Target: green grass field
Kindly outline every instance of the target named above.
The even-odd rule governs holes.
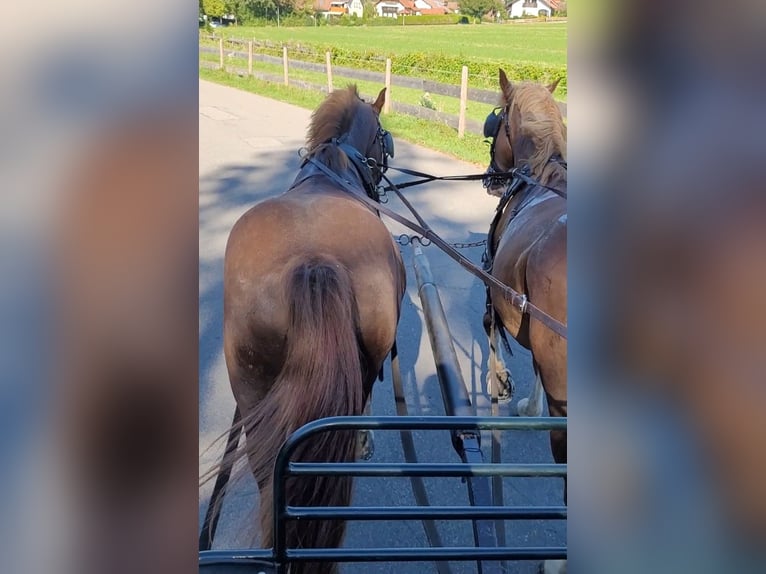
[[[320,49],[319,54],[332,47],[369,52],[394,59],[398,55],[411,53],[444,54],[480,63],[480,67],[496,69],[497,63],[540,65],[566,69],[567,23],[537,23],[385,27],[239,27],[217,28],[216,34],[230,39],[269,41],[277,44],[286,43]],[[446,126],[397,114],[390,114],[383,120],[394,136],[447,153],[457,158],[480,165],[486,162],[488,149],[482,138],[469,132],[464,139],[457,139],[455,130]],[[200,77],[312,109],[324,98],[319,92],[308,94],[301,90],[248,78],[240,78],[233,74],[200,68]],[[456,98],[431,95],[438,111],[457,115],[459,103]],[[416,90],[393,87],[393,99],[417,105],[423,94]],[[326,77],[321,73],[292,69],[289,77],[324,85]],[[481,122],[492,106],[469,101],[467,117]],[[228,56],[228,51],[242,48],[225,41],[226,65],[246,68],[246,60]],[[254,70],[281,75],[281,66],[254,62]],[[376,93],[380,86],[376,83],[356,81],[363,92]],[[496,87],[494,70],[492,81],[487,78],[476,86],[490,89]],[[199,59],[214,62],[218,61],[218,55],[202,52]],[[351,81],[334,74],[334,86],[343,86]],[[217,45],[217,41],[206,40],[204,31],[199,43],[206,45]],[[281,56],[281,49],[260,49],[261,52]],[[566,100],[566,91],[560,88],[555,95],[557,99]],[[469,85],[478,80],[469,76]],[[448,83],[459,84],[459,77]]]
[[[551,23],[516,23],[468,25],[357,27],[329,26],[313,28],[309,27],[237,27],[217,28],[216,33],[224,37],[282,42],[301,42],[314,45],[333,46],[357,50],[371,50],[386,56],[416,52],[427,53],[444,53],[475,60],[503,60],[512,63],[531,63],[555,66],[567,66],[567,23]]]

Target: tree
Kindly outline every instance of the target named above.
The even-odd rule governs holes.
[[[496,0],[459,0],[460,13],[475,17],[476,18],[480,18],[491,11],[499,9],[499,2]]]
[[[375,0],[365,0],[363,4],[363,18],[372,18],[376,15],[375,4]]]
[[[241,24],[243,21],[247,21],[249,15],[248,6],[248,0],[225,0],[225,7],[226,13],[234,16],[238,24]]]
[[[225,12],[225,7],[224,0],[202,0],[202,6],[204,13],[211,17],[217,17],[219,18],[223,16]]]

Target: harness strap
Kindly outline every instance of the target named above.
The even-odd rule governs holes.
[[[242,418],[238,407],[235,407],[232,423],[228,436],[225,451],[208,506],[198,542],[199,551],[206,551],[211,549],[220,516],[222,499],[234,465],[234,456],[242,431]]]
[[[495,330],[499,327],[502,331],[502,326],[497,323],[494,309],[491,309],[490,314],[489,342],[490,354],[489,378],[491,389],[491,413],[493,417],[499,417],[499,386],[497,368],[497,357],[499,350],[495,348]],[[503,481],[502,476],[492,476],[492,502],[494,506],[504,506]],[[501,437],[499,429],[493,429],[491,437],[491,463],[496,464],[501,463]],[[496,519],[495,524],[495,529],[498,539],[498,543],[501,547],[506,545],[506,538],[505,525],[503,519]]]
[[[318,169],[343,188],[352,193],[352,196],[375,211],[383,213],[392,219],[430,240],[449,256],[469,272],[484,282],[500,290],[515,307],[522,313],[526,313],[543,324],[565,339],[567,335],[566,326],[528,301],[526,295],[521,294],[478,267],[435,233],[417,213],[400,191],[394,186],[394,190],[399,198],[413,213],[420,224],[415,223],[367,197],[356,194],[354,189],[327,167],[311,157],[309,161],[315,164]],[[385,175],[382,176],[391,183]]]
[[[378,201],[379,197],[376,184],[373,177],[372,171],[364,155],[351,145],[345,142],[340,142],[338,145],[355,167],[362,180],[364,188],[368,196],[373,200]]]
[[[532,317],[545,325],[563,338],[567,338],[567,329],[565,325],[529,302],[526,296],[516,291],[474,264],[435,233],[419,215],[402,193],[394,185],[394,190],[398,197],[413,214],[421,225],[417,225],[386,207],[382,206],[377,207],[381,212],[430,240],[449,256],[472,274],[489,286],[493,286],[501,290],[511,303],[523,313],[527,313]],[[390,182],[387,177],[383,176],[386,180]]]

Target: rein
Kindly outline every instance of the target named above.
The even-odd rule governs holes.
[[[478,174],[459,175],[447,176],[437,176],[423,172],[402,168],[397,168],[392,166],[388,166],[388,170],[394,170],[412,176],[422,178],[398,184],[394,184],[387,179],[389,185],[381,189],[383,192],[394,191],[427,183],[434,181],[473,181],[482,180],[487,177],[488,173]],[[555,193],[566,200],[568,192],[544,185],[529,176],[524,167],[518,167],[505,172],[494,172],[490,175],[494,178],[512,180],[517,179],[529,185],[535,186]]]
[[[415,223],[383,205],[365,196],[358,194],[353,187],[322,163],[312,157],[307,160],[313,164],[325,175],[344,189],[351,193],[353,197],[377,212],[383,213],[395,221],[416,232],[433,243],[465,269],[488,285],[499,289],[511,304],[517,308],[522,314],[526,313],[543,324],[562,337],[567,339],[567,327],[563,324],[530,302],[526,296],[516,291],[474,264],[433,231],[404,196],[397,185],[393,184],[382,172],[382,176],[390,185],[384,189],[393,190],[419,223]],[[428,176],[434,179],[478,179],[474,176],[446,176],[442,177]],[[368,165],[378,163],[368,159]],[[515,169],[509,173],[520,171]]]

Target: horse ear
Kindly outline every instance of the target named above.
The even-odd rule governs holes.
[[[556,80],[547,86],[548,92],[553,93],[557,87],[559,83],[561,78],[557,78]]]
[[[372,105],[379,115],[382,109],[385,102],[385,98],[386,88],[384,87],[379,93],[377,98]]]
[[[505,72],[501,67],[499,70],[499,81],[502,92],[505,96],[510,97],[513,91],[513,87],[510,81],[509,81]]]

